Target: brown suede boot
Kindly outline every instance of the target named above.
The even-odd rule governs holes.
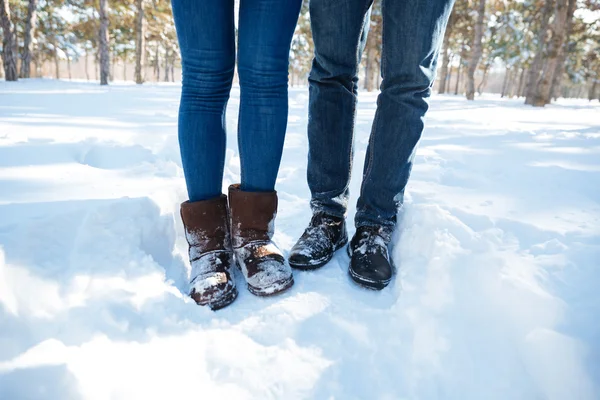
[[[191,265],[191,285],[190,296],[200,305],[207,305],[214,310],[222,308],[232,303],[238,295],[232,273],[233,257],[230,237],[227,198],[224,194],[216,198],[204,201],[194,202],[184,202],[181,206],[181,214],[189,247],[189,257]]]
[[[287,264],[281,252],[272,241],[277,205],[277,192],[247,192],[240,190],[240,185],[231,185],[229,189],[229,200],[232,222],[232,237],[235,259],[247,282],[249,291],[258,296],[266,296],[279,293],[291,287],[294,283],[291,269]]]

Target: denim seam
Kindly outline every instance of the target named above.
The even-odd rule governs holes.
[[[363,197],[364,193],[365,182],[367,182],[372,172],[373,166],[374,140],[376,128],[380,118],[381,114],[378,109],[376,113],[369,139],[369,152],[367,162],[367,169],[363,177],[362,183],[361,185],[360,196]],[[385,67],[385,52],[384,48],[385,44],[385,7],[386,1],[384,0],[382,2],[382,49],[381,56],[382,60],[381,62],[383,71]],[[380,104],[378,104],[379,109]]]
[[[238,154],[240,158],[240,185],[244,180],[244,158],[241,150],[243,147],[243,141],[242,137],[244,136],[241,132],[240,128],[242,125],[241,115],[242,115],[241,111],[243,102],[242,101],[242,89],[240,86],[240,102],[238,114],[237,140],[238,142]]]
[[[362,25],[364,29],[364,27],[369,7],[371,7],[373,3],[373,0],[365,2],[365,7],[363,10],[363,18]],[[355,99],[353,118],[353,137],[352,144],[354,141],[354,129],[356,121],[356,104],[358,100],[357,95]],[[363,191],[362,188],[363,185],[361,185],[360,195],[362,196]],[[370,134],[369,143],[370,143],[372,134],[371,136]],[[360,36],[359,38],[359,46],[360,44]],[[358,60],[359,64],[358,65],[360,64],[360,60]],[[363,183],[364,181],[364,175],[363,177]],[[351,164],[350,169],[352,166]],[[362,36],[362,31],[361,34]]]
[[[352,120],[350,140],[350,145],[348,151],[348,165],[347,169],[348,173],[348,179],[344,188],[341,193],[346,193],[348,190],[350,185],[352,174],[352,170],[354,162],[352,155],[353,155],[353,151],[355,138],[356,116],[358,98],[353,89],[352,94],[353,98],[352,111]],[[358,35],[356,54],[356,75],[358,75],[358,70],[360,66],[360,59],[358,56],[358,52],[360,45],[360,40],[363,33],[362,28]],[[364,28],[369,7],[373,4],[373,0],[365,1],[365,6],[362,13],[363,16],[361,26]],[[355,76],[352,83],[353,87],[358,86],[354,81]],[[347,212],[347,206],[346,208],[345,212]]]

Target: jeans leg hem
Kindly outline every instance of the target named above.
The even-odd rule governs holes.
[[[380,232],[386,243],[390,242],[394,231],[396,227],[396,223],[388,220],[385,220],[381,222],[365,221],[360,220],[356,220],[355,225],[357,229],[361,227],[374,227],[379,228]]]
[[[322,213],[335,217],[340,218],[346,218],[346,211],[342,211],[336,210],[326,206],[320,205],[311,204],[311,207],[313,214]]]

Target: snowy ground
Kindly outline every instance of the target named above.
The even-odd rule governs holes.
[[[101,87],[85,83],[33,81],[0,85],[0,399],[173,399],[184,398],[489,399],[598,399],[600,390],[600,104],[567,100],[543,109],[527,108],[519,102],[488,96],[471,103],[454,96],[434,97],[393,253],[400,272],[389,288],[380,293],[359,289],[347,279],[347,256],[342,252],[319,272],[296,273],[296,286],[286,294],[270,299],[256,298],[243,289],[235,304],[217,313],[199,307],[186,297],[186,248],[177,205],[186,198],[176,138],[179,85]],[[307,89],[292,89],[288,137],[278,184],[281,202],[276,239],[287,252],[310,218],[308,189],[305,182]],[[356,133],[357,153],[352,189],[356,196],[376,95],[362,93]],[[224,186],[240,180],[235,131],[239,91],[234,90],[229,110],[229,139]]]

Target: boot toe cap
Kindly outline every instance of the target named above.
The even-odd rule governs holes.
[[[319,255],[310,254],[306,251],[294,249],[293,248],[288,257],[289,263],[293,266],[310,266],[317,263],[315,261],[315,257],[319,258]]]
[[[293,275],[290,267],[283,262],[282,261],[273,259],[260,261],[259,271],[247,279],[247,281],[250,291],[254,294],[265,296],[282,292],[292,286],[293,282]]]
[[[195,278],[191,283],[190,296],[200,305],[208,305],[214,309],[221,308],[231,303],[237,296],[237,291],[234,280],[226,272],[215,272],[207,274],[201,275]]]
[[[331,242],[322,240],[301,240],[292,248],[288,259],[291,266],[295,268],[304,269],[313,269],[322,266],[332,258],[335,250]]]
[[[392,277],[392,270],[388,260],[384,257],[376,257],[374,260],[373,257],[353,257],[350,265],[349,272],[354,281],[369,288],[378,289],[382,289],[388,285]]]

